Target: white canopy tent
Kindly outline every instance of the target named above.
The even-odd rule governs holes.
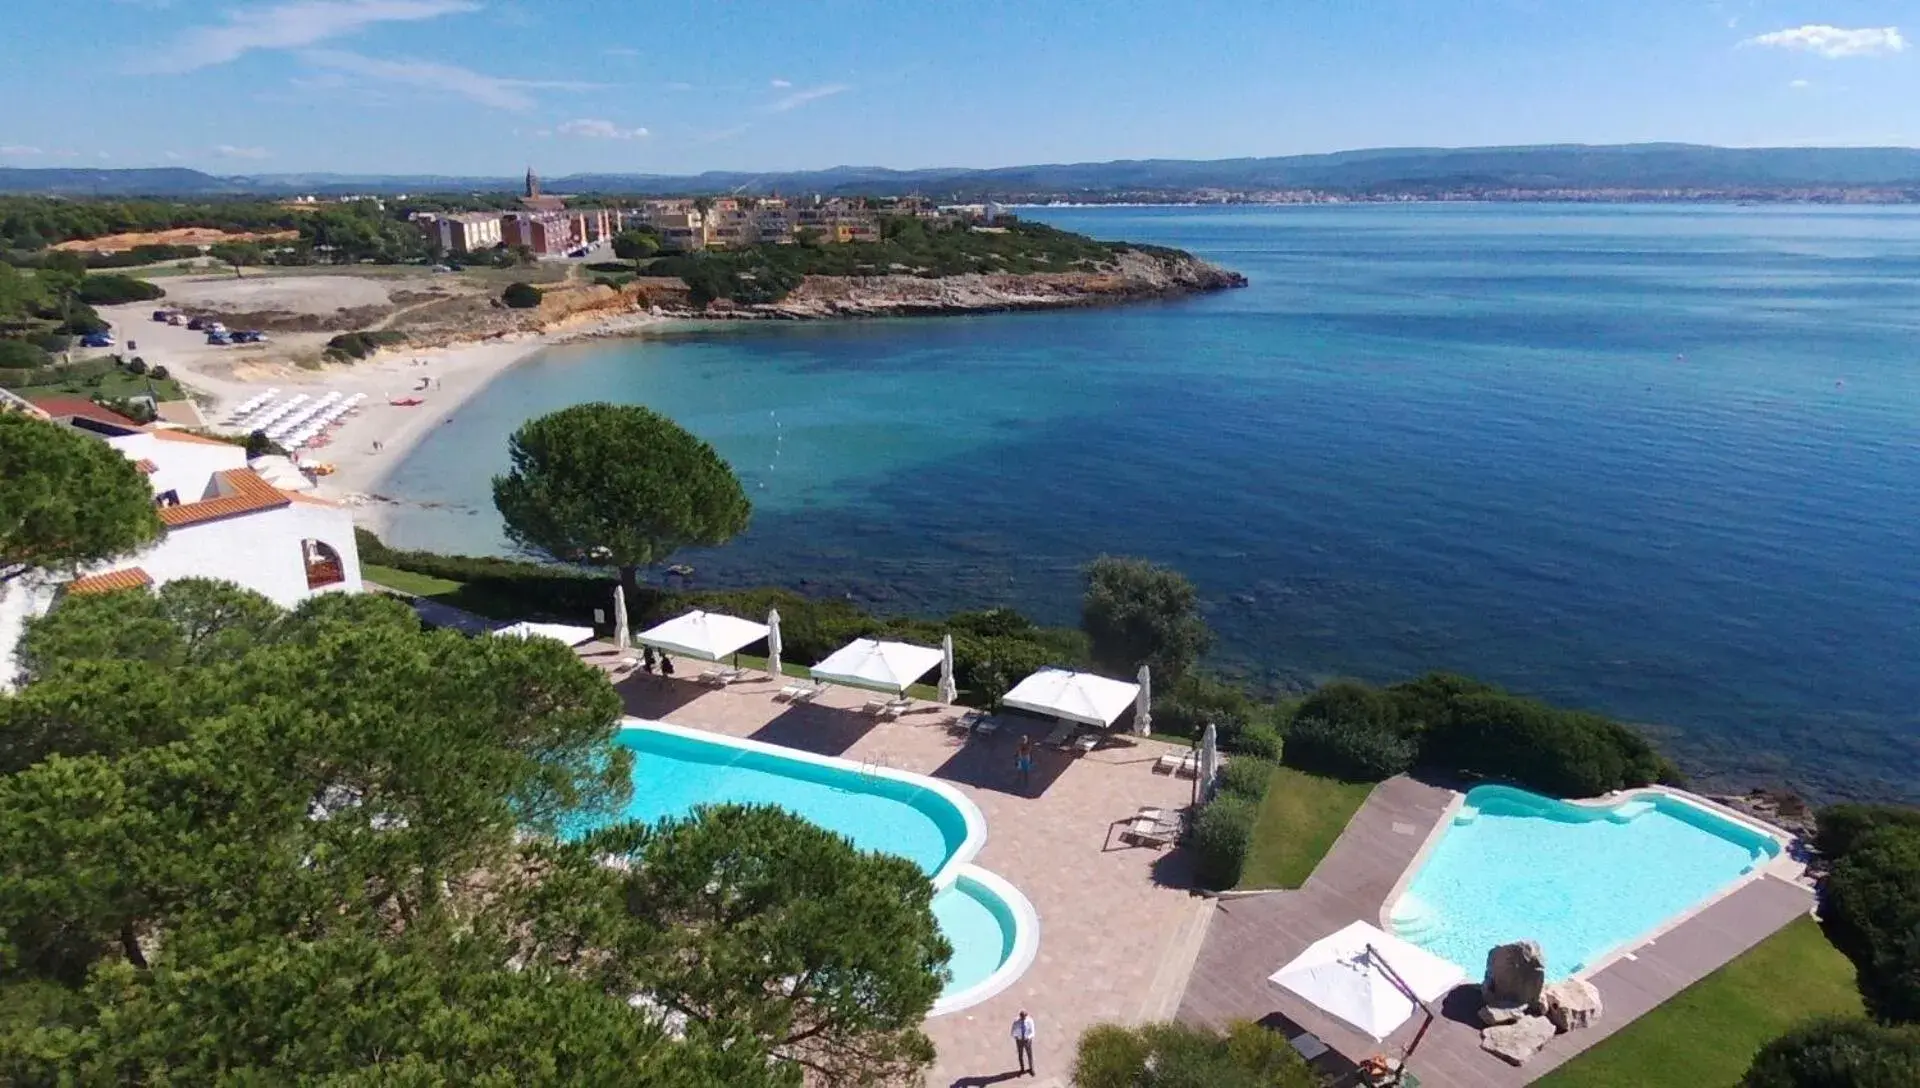
[[[943,661],[940,649],[909,644],[858,638],[811,668],[811,675],[816,680],[900,694]]]
[[[1468,979],[1460,967],[1363,921],[1356,921],[1341,930],[1316,942],[1269,978],[1274,983],[1381,1042],[1413,1014],[1415,1006],[1386,973],[1390,968],[1421,1001],[1434,1002]]]
[[[695,610],[642,632],[635,638],[636,642],[687,657],[716,662],[766,638],[769,630],[766,625],[728,615]]]
[[[1044,668],[1019,682],[1002,700],[1002,705],[1077,723],[1103,728],[1110,727],[1136,700],[1140,691],[1138,684],[1057,668]]]
[[[492,631],[492,635],[524,638],[543,637],[558,640],[570,646],[576,646],[592,640],[596,635],[592,627],[522,621],[518,623]]]

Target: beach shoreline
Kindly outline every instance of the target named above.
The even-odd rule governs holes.
[[[264,351],[207,346],[201,333],[157,323],[139,325],[147,307],[130,306],[105,315],[138,339],[138,353],[151,365],[163,365],[197,397],[209,429],[222,433],[243,433],[229,421],[235,406],[272,388],[277,400],[295,395],[364,394],[360,410],[342,419],[326,445],[302,450],[303,460],[325,464],[331,471],[319,476],[313,494],[352,507],[356,523],[379,532],[397,501],[381,493],[386,481],[418,444],[505,371],[548,347],[588,339],[631,337],[682,320],[641,311],[612,314],[572,326],[451,342],[441,346],[387,351],[364,361],[307,369]],[[411,406],[391,402],[417,399]]]

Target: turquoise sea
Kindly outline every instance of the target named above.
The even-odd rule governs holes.
[[[1100,552],[1143,555],[1181,567],[1203,590],[1222,665],[1280,685],[1343,674],[1385,680],[1442,667],[1652,725],[1691,768],[1716,783],[1789,782],[1825,794],[1920,796],[1920,209],[1427,205],[1239,209],[1046,209],[1026,214],[1093,235],[1182,246],[1248,275],[1248,289],[1179,302],[1076,312],[852,323],[734,325],[553,349],[508,372],[420,445],[382,490],[409,501],[389,534],[394,544],[474,552],[505,549],[487,493],[510,429],[528,417],[590,398],[648,403],[712,441],[740,472],[757,507],[751,530],[729,547],[688,557],[703,584],[781,583],[886,609],[926,613],[1004,602],[1052,623],[1076,618],[1079,565]]]

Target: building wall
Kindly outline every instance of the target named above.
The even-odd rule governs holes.
[[[151,460],[159,469],[148,477],[157,496],[171,490],[177,491],[181,503],[192,502],[203,497],[213,473],[248,467],[243,447],[165,440],[150,434],[137,434],[105,440],[131,460]]]
[[[283,607],[292,608],[315,593],[308,588],[303,540],[312,539],[327,543],[340,557],[344,579],[318,592],[362,592],[363,586],[350,513],[345,509],[296,501],[288,506],[170,530],[162,541],[136,556],[101,566],[102,571],[134,566],[144,569],[157,585],[188,577],[224,579],[261,593]]]

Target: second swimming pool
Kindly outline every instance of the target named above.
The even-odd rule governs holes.
[[[1475,787],[1388,915],[1394,933],[1451,961],[1478,978],[1492,946],[1524,939],[1542,945],[1550,980],[1590,970],[1612,950],[1646,936],[1725,889],[1780,853],[1780,843],[1762,830],[1666,793],[1643,792],[1608,806],[1576,805],[1502,785]]]

